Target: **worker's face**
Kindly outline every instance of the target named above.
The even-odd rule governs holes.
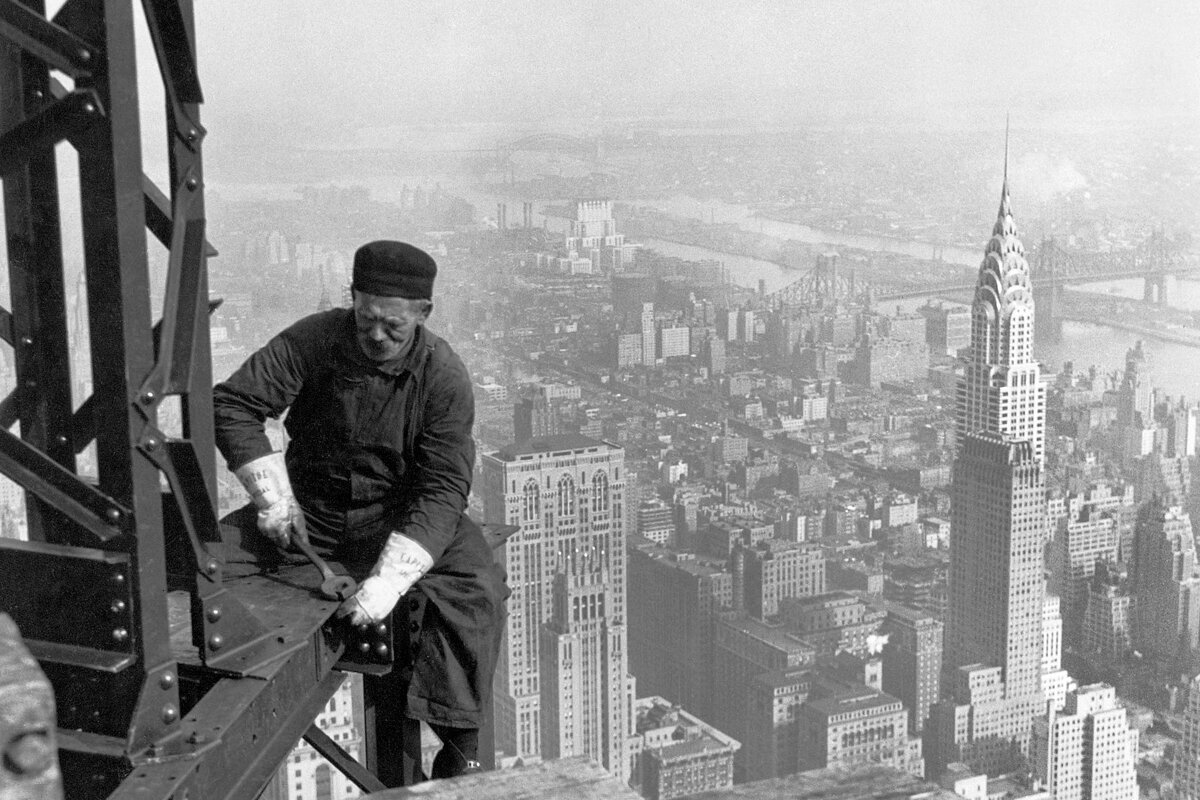
[[[386,297],[354,292],[354,310],[356,326],[356,338],[361,351],[372,361],[385,362],[399,358],[406,353],[415,333],[416,327],[426,321],[431,304],[427,301],[402,298]]]

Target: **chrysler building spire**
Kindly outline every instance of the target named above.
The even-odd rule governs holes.
[[[1029,264],[1015,224],[1008,182],[1008,145],[1006,132],[1004,176],[999,210],[978,273],[972,309],[971,347],[958,397],[958,441],[960,448],[966,435],[981,432],[991,432],[1031,443],[1038,463],[1042,462],[1044,435],[1044,386],[1033,354],[1034,302]]]

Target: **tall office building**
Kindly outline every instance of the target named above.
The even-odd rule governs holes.
[[[924,612],[891,603],[885,605],[887,616],[880,631],[888,635],[882,651],[883,665],[883,688],[885,692],[900,699],[909,713],[909,729],[915,733],[922,733],[931,706],[939,699],[943,653],[944,625],[940,619]]]
[[[656,349],[657,341],[653,302],[645,302],[642,304],[641,321],[642,349],[642,363],[652,368],[656,363],[657,354]]]
[[[1130,728],[1126,712],[1117,699],[1114,688],[1106,684],[1092,684],[1073,691],[1067,696],[1065,709],[1061,712],[1053,711],[1035,723],[1032,761],[1034,774],[1056,800],[1126,800],[1138,796],[1135,768],[1138,734],[1136,728]]]
[[[1192,524],[1189,515],[1177,506],[1169,505],[1159,497],[1154,497],[1139,510],[1135,534],[1137,562],[1134,584],[1137,624],[1134,630],[1135,646],[1142,651],[1167,661],[1185,658],[1200,645],[1200,578],[1197,574],[1197,563]]]
[[[1200,674],[1191,680],[1186,710],[1184,714],[1182,735],[1175,752],[1173,779],[1178,800],[1200,800]]]
[[[702,717],[716,719],[712,669],[715,628],[720,612],[732,606],[732,577],[724,562],[706,559],[691,553],[661,547],[643,538],[630,537],[627,548],[630,617],[629,646],[631,668],[643,693],[664,696]]]
[[[593,272],[620,272],[633,263],[639,245],[626,244],[624,234],[618,233],[611,199],[581,199],[576,201],[575,214],[565,239],[565,247],[572,257],[581,257],[590,261]]]
[[[1118,550],[1116,515],[1098,511],[1090,505],[1083,505],[1077,515],[1069,513],[1058,519],[1057,530],[1050,548],[1049,559],[1052,578],[1051,587],[1062,599],[1062,613],[1070,639],[1069,644],[1077,646],[1081,643],[1082,623],[1088,596],[1088,587],[1097,562],[1116,561]]]
[[[576,435],[558,435],[527,441],[482,457],[484,517],[522,526],[499,553],[512,591],[508,604],[509,616],[496,673],[494,698],[496,743],[506,757],[526,761],[586,754],[623,779],[628,776],[634,685],[627,668],[624,518],[624,450],[610,444]]]
[[[957,392],[957,453],[952,484],[952,529],[944,662],[952,695],[935,706],[931,720],[934,735],[931,762],[937,772],[951,761],[965,761],[976,770],[992,774],[1016,765],[1028,750],[1032,718],[1045,709],[1042,692],[1043,550],[1045,511],[1043,463],[1046,388],[1033,354],[1034,306],[1029,267],[1015,227],[1006,174],[998,215],[979,270],[971,314],[971,348]]]

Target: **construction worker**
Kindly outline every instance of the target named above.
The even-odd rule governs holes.
[[[426,602],[410,678],[399,668],[383,678],[408,717],[426,721],[444,742],[431,771],[436,779],[478,769],[478,737],[499,648],[507,586],[479,527],[464,514],[474,466],[473,397],[468,371],[452,348],[424,325],[431,311],[436,264],[426,252],[404,242],[375,241],[358,248],[353,263],[353,309],[335,308],[303,318],[274,337],[214,390],[217,446],[253,501],[227,521],[263,535],[283,549],[296,535],[343,563],[360,582],[358,590],[337,611],[356,626],[384,621],[403,596],[421,594]],[[264,422],[286,412],[287,454],[274,451],[264,431]]]

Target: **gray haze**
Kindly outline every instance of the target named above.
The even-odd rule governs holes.
[[[196,0],[201,72],[208,95],[204,116],[227,142],[269,144],[276,136],[298,146],[352,146],[359,130],[371,127],[441,125],[447,122],[504,123],[520,128],[592,126],[635,118],[738,119],[766,125],[855,119],[996,124],[996,115],[1009,111],[1025,124],[1076,123],[1092,113],[1104,117],[1200,115],[1200,3],[1188,1],[1095,0],[988,2],[953,0],[688,0],[608,0],[604,2],[525,0],[318,3],[311,0]]]

